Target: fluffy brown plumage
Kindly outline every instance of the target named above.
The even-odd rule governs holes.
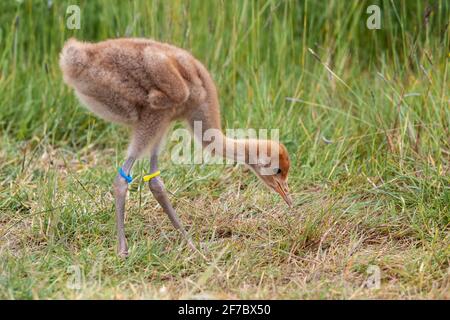
[[[179,119],[185,120],[192,129],[195,121],[201,121],[203,133],[209,129],[221,129],[219,105],[216,87],[205,67],[187,51],[171,45],[147,39],[125,38],[93,43],[81,42],[75,39],[68,40],[61,53],[60,64],[65,82],[74,89],[81,102],[94,113],[106,120],[123,124],[132,128],[132,136],[127,159],[122,168],[127,175],[131,171],[134,161],[150,148],[152,172],[157,170],[157,157],[161,139],[172,121]],[[266,140],[236,140],[228,138],[220,132],[217,138],[223,142],[224,150],[218,150],[219,154],[225,157],[243,160],[267,186],[279,193],[288,204],[292,204],[287,187],[287,179],[290,163],[286,147],[274,141]],[[119,254],[127,255],[127,247],[123,229],[123,219],[127,184],[119,174],[114,183],[119,241]],[[150,181],[150,189],[177,228],[184,231],[168,199],[161,179],[157,177]],[[255,161],[250,162],[250,151],[253,147],[260,150],[267,145],[269,150],[269,157],[275,157],[279,165],[271,175],[263,174],[264,170],[272,164],[259,161],[259,150]],[[232,147],[236,150],[231,154],[225,152]],[[272,154],[272,150],[279,151]]]

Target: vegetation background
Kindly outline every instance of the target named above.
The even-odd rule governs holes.
[[[449,30],[450,2],[445,0],[295,1],[161,1],[0,1],[0,299],[95,298],[450,298],[449,272],[450,159]],[[116,242],[111,184],[119,164],[123,161],[127,140],[127,130],[96,118],[80,106],[70,89],[62,83],[57,57],[65,40],[72,36],[90,41],[127,36],[149,37],[188,49],[208,67],[219,88],[224,128],[277,128],[293,159],[290,181],[295,207],[289,210],[275,194],[271,194],[240,166],[174,165],[170,162],[168,142],[161,164],[165,182],[177,211],[208,260],[191,253],[140,179],[132,183],[127,206],[126,231],[131,249],[129,259],[121,260],[115,254]],[[71,31],[66,26],[66,9],[71,3],[81,7],[81,29]],[[381,30],[368,30],[366,8],[374,3],[381,8]],[[146,171],[147,163],[142,160],[134,170],[135,177]]]

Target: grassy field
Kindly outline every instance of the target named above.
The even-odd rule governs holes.
[[[450,78],[450,1],[422,1],[200,1],[8,1],[0,2],[0,299],[103,298],[258,298],[271,299],[450,298]],[[289,210],[279,197],[270,193],[242,166],[175,165],[170,162],[170,141],[161,160],[162,175],[174,206],[207,260],[192,253],[172,226],[144,184],[137,179],[130,187],[127,205],[126,231],[131,254],[125,261],[117,257],[112,182],[124,158],[128,139],[126,129],[103,121],[87,112],[63,83],[57,57],[64,41],[71,36],[92,41],[121,36],[149,37],[187,48],[208,67],[219,89],[224,128],[278,128],[293,162],[289,181],[295,205]],[[75,2],[81,7],[81,29],[71,31],[66,26],[66,7]],[[368,5],[377,3],[381,9],[381,30],[369,30],[366,25]],[[143,160],[132,170],[135,176],[145,172],[149,163]],[[380,286],[366,284],[380,275]]]

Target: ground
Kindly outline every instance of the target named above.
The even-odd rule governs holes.
[[[126,231],[130,247],[130,256],[124,261],[115,255],[116,243],[111,185],[116,165],[111,159],[117,158],[121,152],[111,149],[99,151],[92,148],[76,154],[61,150],[54,150],[38,144],[18,157],[14,167],[21,168],[15,180],[8,183],[10,197],[2,204],[11,209],[1,218],[2,230],[1,294],[3,298],[262,298],[448,298],[449,287],[448,268],[448,234],[430,224],[426,206],[419,203],[412,208],[404,207],[388,194],[397,188],[404,189],[404,182],[376,181],[377,185],[368,177],[345,175],[336,180],[319,183],[295,183],[292,187],[295,204],[291,210],[275,195],[270,194],[250,173],[237,166],[210,168],[206,174],[202,168],[173,168],[163,164],[163,176],[179,215],[207,260],[192,252],[173,227],[144,184],[137,180],[131,186],[127,210]],[[403,192],[413,198],[416,191],[412,188]],[[138,166],[144,174],[145,160]],[[430,229],[420,228],[424,222]],[[379,274],[379,286],[375,285]]]

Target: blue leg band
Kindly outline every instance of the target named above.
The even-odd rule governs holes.
[[[132,182],[133,178],[129,175],[128,175],[124,172],[122,168],[119,168],[119,171],[118,171],[120,175],[120,176],[124,178],[128,184]]]

